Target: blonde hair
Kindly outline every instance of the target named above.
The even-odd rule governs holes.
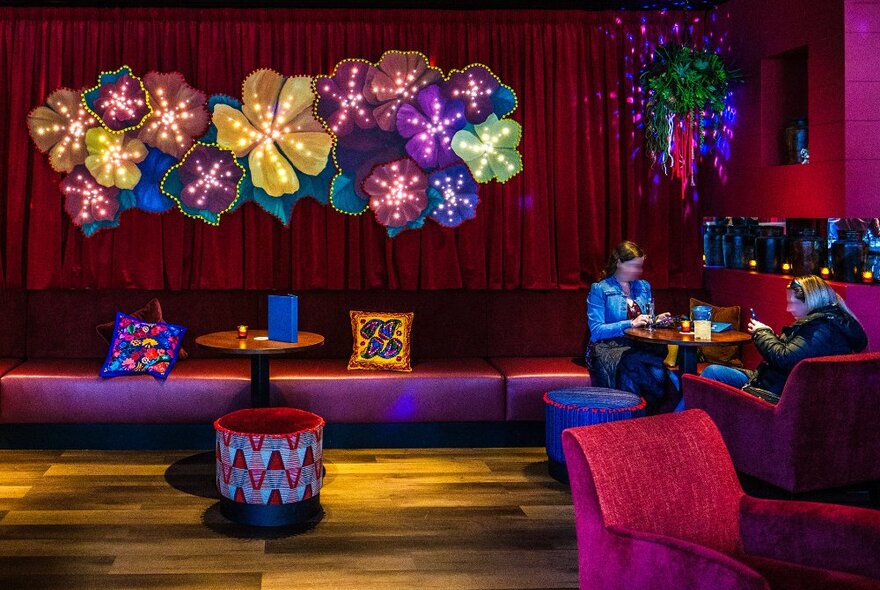
[[[805,303],[809,313],[819,308],[831,305],[836,305],[858,322],[858,320],[852,312],[848,308],[843,300],[823,278],[815,275],[805,275],[794,279],[790,282],[787,288],[793,291],[795,298]]]

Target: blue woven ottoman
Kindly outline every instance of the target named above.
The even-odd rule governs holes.
[[[561,435],[564,429],[644,416],[646,404],[644,399],[633,393],[613,389],[596,387],[575,387],[549,391],[544,394],[546,426],[546,446],[549,462],[549,473],[559,481],[568,484],[568,475],[562,448]]]

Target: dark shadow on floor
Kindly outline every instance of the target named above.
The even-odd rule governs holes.
[[[204,511],[202,518],[202,522],[205,527],[221,535],[232,538],[248,540],[274,540],[303,535],[314,529],[324,517],[325,513],[323,507],[317,515],[306,521],[293,525],[274,527],[262,527],[239,524],[228,519],[223,515],[220,509],[220,502],[217,502]]]
[[[867,484],[795,494],[744,474],[738,474],[744,490],[747,494],[758,498],[815,502],[846,505],[864,508],[880,509],[880,505],[876,501],[880,496],[872,498],[871,486]]]
[[[523,468],[523,473],[530,482],[539,483],[543,488],[556,491],[563,490],[568,490],[569,486],[554,479],[550,476],[548,465],[548,460],[538,462],[530,463]]]
[[[188,494],[205,498],[220,499],[215,482],[215,455],[213,451],[194,454],[179,460],[169,466],[165,473],[165,481],[174,488]]]

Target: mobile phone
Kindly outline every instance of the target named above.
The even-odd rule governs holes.
[[[758,319],[755,311],[754,308],[750,308],[751,319],[756,320]]]

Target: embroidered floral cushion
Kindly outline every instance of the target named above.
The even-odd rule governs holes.
[[[414,314],[410,312],[406,313],[393,313],[350,311],[353,340],[353,350],[347,369],[411,371],[411,333]]]
[[[118,312],[108,355],[99,373],[103,377],[146,373],[165,380],[178,359],[181,341],[186,331],[186,327],[160,322],[146,322],[129,315]]]
[[[155,298],[145,304],[141,309],[127,314],[139,320],[155,323],[163,323],[165,322],[159,300]],[[96,326],[96,331],[108,345],[111,341],[114,333],[115,321],[111,321]],[[182,346],[179,350],[179,355],[178,360],[182,361],[186,359],[188,355],[185,349]]]

